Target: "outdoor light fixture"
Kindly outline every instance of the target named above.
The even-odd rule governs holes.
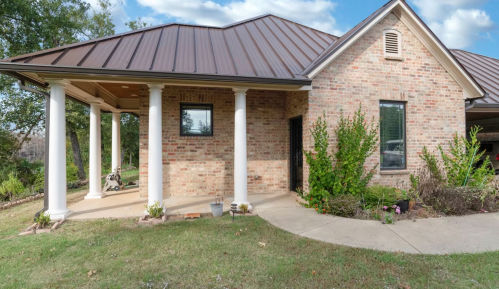
[[[126,89],[130,87],[127,86],[121,86],[121,87]]]
[[[235,214],[237,211],[237,204],[235,203],[231,203],[231,211],[233,214],[233,223],[234,221]]]
[[[131,94],[132,97],[133,95],[133,97],[138,95],[134,94]]]

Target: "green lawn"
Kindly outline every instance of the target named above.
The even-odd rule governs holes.
[[[235,222],[227,215],[221,218],[207,218],[191,221],[172,221],[153,227],[137,227],[135,219],[80,221],[68,221],[54,233],[18,237],[17,233],[29,225],[33,215],[43,204],[40,200],[0,212],[0,288],[164,288],[167,282],[169,288],[415,288],[499,288],[499,252],[472,255],[428,256],[399,253],[386,253],[329,244],[300,237],[276,228],[258,217],[239,217]],[[68,202],[78,201],[86,192],[81,192],[68,195]],[[88,278],[88,271],[97,271]],[[265,247],[260,247],[260,242],[265,243]]]

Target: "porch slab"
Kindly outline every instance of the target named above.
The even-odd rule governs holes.
[[[85,199],[69,207],[74,213],[67,219],[78,220],[108,218],[122,218],[139,217],[143,215],[147,204],[147,198],[139,198],[139,188],[130,188],[125,190],[108,192],[106,197],[101,199]],[[163,200],[167,209],[167,215],[182,215],[192,213],[210,213],[211,209],[209,204],[214,201],[214,196],[195,196],[191,197],[170,197]],[[252,204],[255,214],[264,209],[297,207],[301,206],[296,202],[296,197],[288,193],[281,194],[260,194],[248,195],[248,201]],[[228,211],[233,200],[233,196],[224,196],[224,211]]]

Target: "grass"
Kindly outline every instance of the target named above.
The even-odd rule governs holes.
[[[0,288],[164,288],[167,282],[169,288],[433,288],[499,288],[499,252],[442,256],[416,255],[401,253],[388,253],[329,244],[297,236],[274,227],[259,217],[240,217],[233,223],[230,216],[225,215],[221,218],[207,218],[191,221],[172,221],[153,227],[138,227],[135,219],[79,221],[68,221],[54,233],[18,237],[17,233],[29,225],[33,215],[43,204],[40,200],[0,212]],[[73,193],[68,196],[68,202],[74,202],[85,193]],[[89,278],[88,272],[96,270]]]

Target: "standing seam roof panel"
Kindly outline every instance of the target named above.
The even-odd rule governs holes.
[[[314,31],[308,28],[302,27],[304,26],[298,26],[297,24],[297,27],[303,31],[312,39],[317,43],[322,46],[323,49],[327,48],[333,41],[326,41],[322,38]]]
[[[320,45],[313,39],[295,24],[291,22],[287,21],[283,21],[293,32],[297,34],[299,38],[300,38],[309,45],[319,54],[320,54],[326,49]]]
[[[309,65],[311,61],[305,53],[287,36],[280,29],[272,20],[266,18],[261,21],[265,23],[269,31],[279,40],[283,47],[285,47],[289,52],[300,64],[304,68]]]
[[[157,30],[147,31],[143,36],[140,45],[135,52],[134,58],[130,64],[129,69],[138,70],[149,70],[151,66],[155,51],[158,45],[159,37],[161,33],[161,29],[155,29]]]
[[[32,58],[33,59],[27,59],[25,62],[25,63],[34,64],[49,65],[61,55],[65,51],[59,51],[61,52],[57,52],[41,56]]]
[[[229,28],[223,30],[231,53],[239,75],[256,76],[255,71],[242,45],[243,45],[239,40],[237,36],[234,28]]]
[[[111,55],[109,60],[105,66],[106,68],[121,69],[126,69],[130,61],[132,56],[138,45],[143,33],[133,34],[128,36],[124,36],[122,40],[115,50],[113,54]]]
[[[200,28],[198,27],[193,29],[195,29],[196,57],[197,68],[196,72],[202,73],[206,73],[215,74],[216,72],[216,67],[215,60],[213,55],[209,32],[207,28]]]
[[[246,28],[243,24],[235,27],[236,32],[239,36],[239,38],[243,45],[249,57],[258,76],[271,77],[275,77],[276,75],[272,70],[269,64],[262,54]]]
[[[211,36],[211,40],[215,57],[215,59],[218,71],[217,74],[228,75],[233,75],[237,74],[235,67],[226,42],[223,35],[223,30],[219,29],[209,29],[209,33]]]
[[[120,38],[113,39],[96,43],[96,46],[90,54],[81,65],[83,67],[96,67],[101,68],[117,44],[119,42]]]
[[[176,43],[177,41],[178,26],[171,26],[163,28],[163,33],[159,43],[158,50],[156,55],[155,62],[152,66],[152,70],[163,71],[169,71],[169,72],[173,71],[173,66],[174,62],[176,45],[171,45]]]
[[[180,26],[177,46],[178,45],[177,49],[176,58],[176,63],[174,71],[179,72],[195,72],[196,64],[194,44],[194,27],[184,27]]]
[[[271,18],[278,27],[295,43],[297,47],[301,48],[311,60],[313,60],[319,56],[320,54],[309,45],[286,25],[282,20],[278,18],[273,17]],[[311,63],[312,61],[308,62]]]
[[[69,49],[67,53],[57,62],[57,65],[66,66],[77,66],[77,65],[83,58],[92,48],[95,44],[91,44],[83,46],[72,49]]]
[[[255,24],[268,42],[271,48],[273,48],[282,61],[286,64],[287,68],[294,74],[299,74],[303,71],[304,67],[297,59],[295,56],[290,53],[290,52],[275,35],[263,21],[259,20],[260,21],[255,21]]]
[[[268,41],[254,23],[247,23],[246,27],[252,36],[255,41],[256,45],[260,48],[260,50],[277,77],[282,78],[293,78],[294,74],[287,65],[282,58],[280,54],[279,56],[274,49],[269,43]]]

